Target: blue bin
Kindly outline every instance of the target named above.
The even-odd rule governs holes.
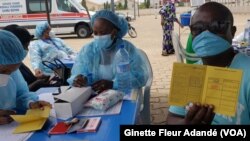
[[[190,25],[191,13],[184,13],[180,15],[181,23],[183,26],[189,26]]]

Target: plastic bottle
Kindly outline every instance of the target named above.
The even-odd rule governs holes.
[[[245,40],[243,41],[247,43],[247,47],[250,47],[250,20],[248,20],[246,26],[245,25],[244,38],[243,40]]]
[[[87,76],[88,85],[92,85],[93,82],[92,73],[89,73]]]
[[[117,84],[117,89],[125,94],[129,94],[131,91],[130,71],[129,55],[123,44],[119,46],[119,50],[117,52],[115,56],[116,66],[116,78],[118,85]]]

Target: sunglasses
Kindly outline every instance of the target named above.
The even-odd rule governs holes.
[[[227,21],[214,21],[214,22],[207,24],[209,23],[201,22],[196,22],[195,24],[191,25],[190,26],[191,33],[193,37],[195,37],[204,31],[208,30],[209,31],[215,34],[226,34],[227,31],[229,27],[231,22]]]

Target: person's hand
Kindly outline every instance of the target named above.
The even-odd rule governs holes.
[[[161,26],[164,26],[164,21],[161,21]]]
[[[49,80],[51,76],[47,75],[45,75],[43,74],[42,76],[37,79],[44,79],[44,81],[49,81]]]
[[[38,109],[38,108],[42,110],[43,110],[45,106],[47,106],[51,108],[52,108],[52,106],[49,102],[43,101],[35,101],[37,102],[32,102],[29,104],[29,108],[32,109]]]
[[[181,24],[179,24],[181,28],[183,28],[185,27]]]
[[[100,80],[96,82],[92,85],[92,89],[99,94],[100,93],[104,91],[105,90],[114,88],[113,87],[113,81],[105,80]]]
[[[14,120],[9,116],[12,115],[16,114],[16,112],[12,110],[1,110],[0,108],[0,125],[1,125],[10,123]]]
[[[48,87],[50,84],[50,82],[48,78],[44,79],[38,79],[30,84],[29,85],[29,90],[31,91],[35,91],[40,88],[43,87]]]
[[[87,78],[82,75],[78,75],[78,77],[77,75],[73,81],[73,86],[78,87],[82,87],[87,85]]]
[[[45,76],[41,70],[39,69],[35,69],[35,76],[38,78],[43,78]]]
[[[212,105],[207,105],[209,104],[202,105],[198,103],[194,103],[196,104],[189,104],[188,108],[187,106],[188,114],[187,112],[186,116],[184,120],[184,124],[211,124],[212,121],[215,115],[214,111],[212,110],[214,110],[214,106]]]
[[[38,79],[32,83],[35,83],[33,84],[40,86],[44,86],[49,85],[49,79],[47,78],[43,79]]]

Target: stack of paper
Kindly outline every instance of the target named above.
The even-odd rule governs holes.
[[[39,130],[41,129],[48,118],[50,113],[50,108],[48,107],[44,107],[44,110],[38,109],[31,109],[27,111],[26,115],[11,115],[11,116],[16,122],[20,123],[19,126],[17,126],[13,133],[20,133],[32,131]]]
[[[34,133],[32,132],[22,133],[18,134],[14,134],[12,133],[15,128],[17,127],[18,123],[16,122],[12,122],[9,124],[1,125],[0,128],[0,140],[11,141],[24,141],[28,140],[28,138]]]

